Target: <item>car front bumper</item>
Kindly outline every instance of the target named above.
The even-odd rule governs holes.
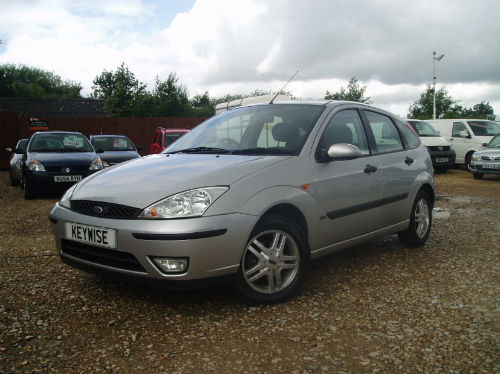
[[[468,168],[471,172],[479,174],[500,174],[500,161],[493,161],[489,162],[481,161],[471,161],[469,166]]]
[[[110,219],[84,215],[63,207],[57,202],[49,215],[58,251],[63,261],[73,266],[94,272],[106,272],[131,278],[170,283],[174,282],[192,281],[229,275],[237,272],[243,251],[252,229],[258,217],[250,215],[236,213],[216,216],[170,220],[123,219]],[[66,222],[116,230],[116,249],[109,249],[76,241],[66,236]],[[165,273],[153,261],[153,257],[188,258],[188,269],[182,273]]]
[[[28,170],[25,175],[26,183],[34,190],[32,191],[37,193],[52,192],[63,192],[76,183],[99,170],[69,173],[65,174],[61,173],[32,171]],[[57,177],[75,178],[76,179],[71,181],[65,182],[56,182],[55,179]]]
[[[456,158],[456,154],[455,151],[451,150],[447,151],[436,151],[427,149],[431,157],[432,163],[434,168],[451,168],[455,163]]]

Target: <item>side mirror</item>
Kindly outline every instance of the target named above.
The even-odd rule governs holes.
[[[137,146],[136,148],[138,152],[141,152],[143,149],[143,147],[141,146]]]
[[[13,152],[13,149],[10,147],[8,147],[4,149],[8,152]]]
[[[459,135],[461,136],[459,137],[466,138],[470,138],[470,136],[467,130],[462,130],[463,131],[460,131]]]
[[[331,146],[328,150],[328,156],[333,159],[353,159],[358,158],[362,156],[360,149],[356,146],[351,144],[345,143],[338,143],[340,144],[335,144]]]
[[[104,149],[100,148],[99,147],[96,151],[96,153],[100,154],[98,153],[104,153]]]

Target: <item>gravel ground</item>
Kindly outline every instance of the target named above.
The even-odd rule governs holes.
[[[474,180],[469,172],[457,169],[436,176],[437,195],[436,213],[430,240],[424,248],[408,249],[392,236],[334,254],[314,263],[307,281],[297,297],[284,304],[264,307],[250,307],[240,302],[227,287],[180,292],[151,289],[103,279],[66,266],[60,262],[54,246],[47,215],[57,198],[24,201],[20,188],[8,186],[8,172],[0,172],[0,373],[412,373],[500,373],[500,177],[488,177],[480,181]]]

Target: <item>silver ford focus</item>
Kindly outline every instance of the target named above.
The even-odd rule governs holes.
[[[431,159],[418,137],[405,123],[390,113],[359,103],[331,101],[304,102],[292,101],[235,108],[211,118],[180,139],[163,152],[115,166],[88,177],[68,190],[49,214],[57,247],[63,262],[91,272],[103,272],[172,287],[197,287],[211,281],[231,280],[235,291],[249,303],[269,304],[283,301],[295,293],[304,281],[311,260],[344,248],[395,232],[404,244],[414,246],[424,245],[430,233],[435,192]]]

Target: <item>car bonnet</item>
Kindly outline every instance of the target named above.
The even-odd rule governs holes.
[[[101,201],[142,208],[146,207],[159,200],[180,192],[195,188],[214,186],[227,186],[244,177],[259,170],[288,158],[291,156],[252,156],[201,154],[157,154],[133,160],[102,171],[91,176],[79,183],[72,195],[71,199]]]
[[[63,166],[86,165],[90,165],[91,162],[99,156],[94,152],[76,152],[72,153],[52,152],[30,152],[29,155],[30,159],[34,159],[40,162],[45,166]]]

